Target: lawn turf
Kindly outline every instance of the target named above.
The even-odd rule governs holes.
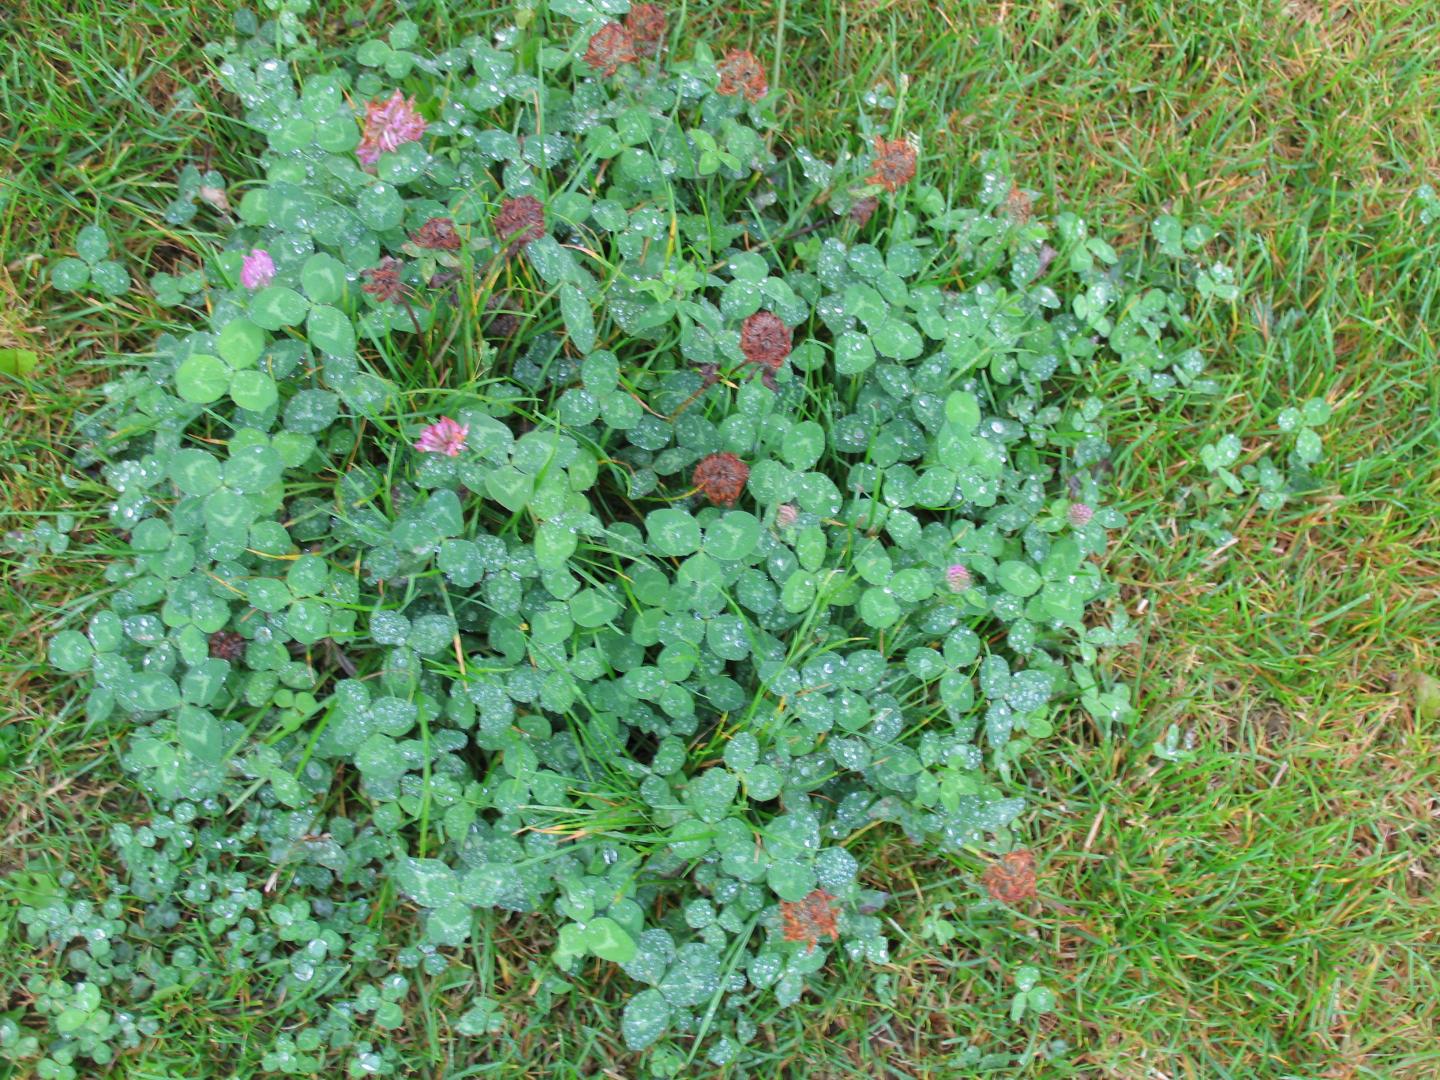
[[[1431,323],[1440,283],[1440,223],[1422,224],[1416,190],[1439,173],[1440,32],[1429,3],[1167,2],[924,3],[908,0],[688,3],[685,36],[753,48],[775,72],[787,137],[824,155],[858,148],[857,112],[921,139],[926,178],[973,192],[983,151],[1003,149],[1040,215],[1073,209],[1104,234],[1137,244],[1164,209],[1210,222],[1246,284],[1240,304],[1205,307],[1192,332],[1223,383],[1220,395],[1155,404],[1116,392],[1113,497],[1130,518],[1109,567],[1142,640],[1113,659],[1137,685],[1140,721],[1108,738],[1078,713],[1029,765],[1029,843],[1041,858],[1041,902],[1025,913],[980,906],[978,860],[927,856],[890,834],[870,833],[869,884],[892,892],[893,963],[883,971],[834,961],[823,989],[766,1023],[759,1075],[951,1077],[979,1070],[960,1062],[973,1043],[1007,1076],[1403,1078],[1438,1076],[1440,774],[1425,678],[1440,676],[1439,381]],[[145,811],[116,763],[122,731],[86,725],[68,684],[46,674],[43,639],[95,601],[106,554],[120,546],[104,525],[104,489],[67,467],[67,418],[91,400],[110,356],[144,348],[176,318],[137,289],[117,303],[55,294],[43,270],[98,213],[111,225],[137,278],[183,263],[218,221],[175,230],[160,217],[180,165],[209,162],[233,184],[251,174],[246,140],[211,81],[198,45],[224,30],[226,4],[23,1],[0,24],[0,348],[26,344],[43,357],[36,379],[3,392],[5,530],[28,529],[60,510],[75,514],[69,551],[58,555],[11,544],[3,558],[0,768],[8,769],[1,871],[69,868],[84,882],[112,863],[107,824]],[[417,1076],[637,1076],[614,1023],[625,980],[616,973],[562,988],[547,1007],[541,922],[496,918],[465,964],[415,986],[405,1027],[390,1034]],[[165,1006],[165,1037],[121,1059],[118,1076],[246,1076],[303,1001],[239,1007],[220,979],[205,993]],[[1199,463],[1200,447],[1234,431],[1248,460],[1287,448],[1278,412],[1315,395],[1334,405],[1316,489],[1273,512],[1219,491]],[[1010,1021],[1014,971],[1029,962],[1060,995],[1054,1015]],[[450,1026],[476,992],[501,1001],[507,1025],[479,1050]],[[468,32],[503,12],[427,3],[419,20],[437,37]],[[23,1007],[22,979],[55,959],[4,946],[0,982]],[[369,36],[329,4],[318,38],[336,48]],[[0,945],[12,934],[19,877],[0,882]],[[1188,754],[1169,762],[1152,750],[1173,724]],[[402,940],[414,913],[383,905]],[[866,103],[872,93],[897,99],[887,114]]]

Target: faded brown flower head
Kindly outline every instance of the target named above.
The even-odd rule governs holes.
[[[381,302],[394,301],[404,297],[406,290],[401,274],[404,264],[399,260],[388,256],[381,259],[380,264],[364,272],[367,282],[361,290]]]
[[[630,31],[624,25],[612,21],[601,27],[591,38],[583,60],[593,69],[605,76],[613,75],[622,64],[635,62],[638,58],[635,49],[635,42]]]
[[[849,212],[849,216],[852,222],[861,227],[867,224],[877,209],[879,201],[877,197],[872,196],[856,200]]]
[[[1034,896],[1036,892],[1035,860],[1033,854],[1025,849],[1004,854],[1000,860],[989,867],[982,877],[982,883],[991,897],[1005,904],[1013,905]]]
[[[1006,212],[1014,223],[1023,225],[1030,220],[1032,212],[1032,202],[1029,196],[1017,186],[1013,185],[1005,201]]]
[[[236,662],[243,658],[248,642],[243,636],[232,631],[221,630],[211,634],[209,638],[209,655],[213,658]]]
[[[666,34],[667,22],[665,13],[658,5],[650,3],[640,3],[632,6],[625,19],[625,28],[629,31],[635,47],[641,55],[652,56],[657,54]]]
[[[807,943],[807,953],[812,951],[821,936],[829,936],[832,941],[840,939],[837,921],[838,912],[830,905],[834,897],[821,889],[816,889],[799,902],[781,901],[782,935],[786,941],[803,941]]]
[[[519,319],[513,311],[505,310],[510,298],[508,293],[497,293],[490,296],[486,303],[486,313],[494,315],[484,333],[487,338],[493,340],[509,339],[519,328]]]
[[[740,345],[748,363],[757,364],[775,373],[792,351],[792,331],[779,317],[768,311],[759,311],[746,318],[742,324]]]
[[[543,204],[534,196],[526,195],[505,200],[492,220],[497,235],[501,241],[522,245],[545,235],[546,230]]]
[[[730,50],[717,65],[717,71],[721,77],[716,91],[723,95],[733,95],[743,93],[748,101],[757,102],[763,98],[768,90],[768,84],[764,71],[756,57],[747,50]]]
[[[749,473],[748,465],[734,454],[723,452],[708,455],[698,463],[692,476],[692,484],[716,506],[732,507],[743,492]]]
[[[875,142],[876,159],[874,163],[875,172],[868,178],[869,182],[882,186],[892,193],[915,176],[917,156],[915,147],[903,139],[889,141],[877,135]]]
[[[420,247],[433,250],[454,251],[461,247],[461,239],[450,218],[431,218],[409,238]]]

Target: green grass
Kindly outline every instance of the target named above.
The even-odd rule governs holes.
[[[950,1077],[966,1044],[1012,1056],[1063,1039],[1069,1050],[1005,1072],[1029,1076],[1400,1078],[1439,1076],[1440,773],[1434,712],[1417,707],[1417,680],[1437,672],[1440,631],[1440,380],[1431,323],[1440,301],[1440,230],[1421,225],[1413,192],[1440,164],[1440,38],[1429,3],[1151,0],[1028,4],[856,0],[690,3],[686,35],[750,46],[775,64],[791,138],[825,154],[847,147],[864,95],[877,86],[901,98],[890,129],[921,136],[927,177],[973,191],[982,151],[1004,149],[1041,215],[1075,209],[1108,235],[1136,240],[1166,206],[1218,227],[1247,284],[1240,306],[1210,311],[1193,330],[1224,382],[1220,397],[1156,406],[1123,398],[1114,440],[1114,495],[1131,519],[1110,566],[1142,641],[1116,659],[1138,687],[1142,721],[1108,740],[1075,716],[1033,765],[1029,843],[1040,854],[1042,903],[1015,916],[975,910],[980,864],[930,858],[891,837],[873,839],[871,885],[892,892],[893,963],[882,972],[834,961],[825,995],[773,1017],[763,1036],[772,1075]],[[0,60],[0,344],[37,347],[44,364],[33,381],[3,388],[5,529],[22,529],[63,508],[78,515],[71,553],[2,556],[11,587],[0,591],[5,805],[0,871],[67,867],[85,884],[109,866],[107,823],[141,811],[116,763],[120,733],[89,728],[41,664],[43,639],[100,589],[107,540],[99,485],[66,469],[67,420],[104,376],[99,357],[144,348],[171,318],[137,290],[117,305],[78,301],[49,291],[42,270],[97,213],[122,237],[131,270],[168,268],[202,237],[165,226],[158,212],[181,164],[209,159],[232,183],[249,176],[244,138],[213,89],[197,45],[222,29],[218,4],[22,1]],[[635,1076],[613,1021],[622,979],[598,980],[537,1008],[535,969],[548,945],[540,923],[497,921],[473,963],[416,986],[400,1041],[416,1076]],[[1198,449],[1229,430],[1243,435],[1247,460],[1281,444],[1278,410],[1316,394],[1334,404],[1320,489],[1273,512],[1212,496]],[[300,1005],[236,1002],[219,995],[174,1003],[164,1038],[124,1059],[121,1076],[243,1076]],[[1056,1015],[1012,1024],[1005,1013],[1015,967],[1033,962],[1061,997]],[[508,1029],[483,1047],[450,1035],[448,1022],[477,991],[503,1000]],[[1150,747],[1173,723],[1194,741],[1190,759],[1166,763]],[[51,960],[5,948],[0,989]],[[430,26],[442,35],[478,24],[476,11],[454,2]],[[1221,552],[1188,522],[1220,514],[1236,541]],[[14,878],[0,885],[0,940],[12,929]],[[364,37],[333,15],[321,35],[336,44]],[[960,931],[945,944],[925,936],[937,915]]]

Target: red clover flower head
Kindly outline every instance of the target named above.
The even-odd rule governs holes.
[[[387,256],[381,259],[378,265],[364,272],[367,282],[361,290],[379,302],[395,301],[404,297],[406,290],[401,274],[404,265],[400,260]]]
[[[742,324],[740,345],[748,363],[760,365],[772,372],[777,372],[792,350],[792,331],[779,317],[768,311],[759,311],[748,316]]]
[[[781,901],[782,936],[785,941],[807,942],[806,953],[813,951],[821,936],[827,936],[833,941],[839,939],[838,912],[831,904],[835,897],[821,889],[816,889],[798,902]]]
[[[756,57],[749,50],[731,50],[726,53],[724,57],[716,66],[720,76],[717,93],[728,96],[743,93],[747,100],[753,103],[762,99],[768,91],[768,84],[764,71]]]
[[[422,137],[426,128],[426,122],[416,109],[414,97],[407,99],[398,88],[388,99],[368,102],[362,140],[355,153],[363,164],[374,165],[382,153],[395,151],[401,144],[417,141]]]
[[[543,204],[535,196],[525,195],[520,197],[506,199],[492,219],[492,223],[498,238],[503,242],[512,242],[516,245],[524,245],[545,235],[546,230]]]
[[[992,898],[1008,905],[1015,905],[1036,895],[1035,855],[1025,849],[1007,853],[988,868],[982,876],[982,883]]]
[[[410,238],[419,247],[433,250],[454,251],[461,247],[461,239],[454,226],[452,219],[444,217],[428,219]]]
[[[1031,219],[1033,205],[1030,196],[1022,189],[1017,186],[1013,185],[1005,201],[1006,211],[1013,223],[1023,225]]]
[[[208,648],[209,654],[212,658],[235,662],[241,660],[244,656],[249,642],[240,634],[232,631],[221,630],[210,634],[208,641]]]
[[[622,64],[633,63],[638,59],[631,31],[617,21],[604,24],[592,37],[583,58],[584,62],[599,73],[607,77],[613,75]]]
[[[460,424],[448,417],[441,417],[438,421],[426,428],[414,445],[416,449],[423,452],[438,453],[453,457],[457,456],[466,448],[469,426]]]
[[[877,135],[875,142],[876,158],[874,164],[875,172],[868,178],[871,183],[878,184],[892,193],[915,176],[917,156],[915,147],[903,139],[889,141]]]
[[[710,454],[698,463],[692,476],[692,484],[709,499],[712,504],[725,507],[732,507],[743,492],[749,473],[748,465],[734,454],[726,452]]]
[[[849,214],[851,221],[860,227],[864,227],[869,221],[878,207],[878,197],[870,196],[858,200],[852,205]]]
[[[625,19],[625,27],[630,34],[636,48],[642,55],[653,56],[657,54],[665,36],[667,27],[665,13],[658,5],[651,3],[639,3],[632,5]]]
[[[240,274],[240,282],[243,287],[253,290],[265,287],[275,278],[276,268],[272,258],[266,250],[257,248],[251,250],[244,258]]]

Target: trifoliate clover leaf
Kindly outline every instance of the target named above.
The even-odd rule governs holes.
[[[627,1049],[637,1052],[652,1046],[668,1030],[672,1013],[671,1006],[662,993],[655,989],[646,989],[637,993],[627,1002],[622,1015],[622,1033]]]
[[[109,297],[118,297],[129,290],[132,282],[129,272],[118,262],[107,260],[94,264],[90,272],[90,281],[98,291]]]
[[[230,368],[218,357],[209,354],[197,353],[186,357],[177,368],[175,375],[177,392],[184,400],[199,404],[208,404],[218,400],[228,392],[232,372]]]
[[[311,304],[296,291],[284,286],[269,286],[256,293],[250,303],[249,312],[251,320],[262,329],[274,331],[284,327],[297,325],[304,320]]]

